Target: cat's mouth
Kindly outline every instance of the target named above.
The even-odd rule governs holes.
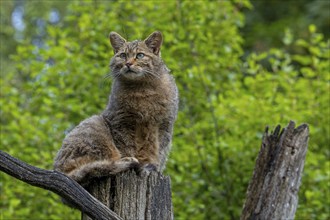
[[[129,68],[128,68],[125,73],[135,73],[135,74],[137,73],[133,70]]]
[[[139,71],[132,68],[127,67],[127,69],[126,67],[123,71],[123,76],[129,79],[136,79],[138,77],[142,76],[143,74]]]
[[[127,67],[123,68],[123,71],[125,74],[130,73],[136,73],[136,72],[132,67],[126,66]]]

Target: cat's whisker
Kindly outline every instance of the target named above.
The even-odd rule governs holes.
[[[109,78],[113,78],[111,77],[115,78],[119,77],[121,75],[120,72],[121,71],[116,70],[116,71],[111,72],[113,73],[109,73]]]
[[[145,70],[145,73],[147,73],[146,76],[148,76],[150,79],[150,77],[154,77],[160,79],[160,76],[151,71],[147,70]]]
[[[103,78],[103,80],[106,80],[112,77],[112,75],[113,74],[110,73],[106,74]]]
[[[99,84],[100,89],[101,88],[104,88],[107,83],[109,80],[111,76],[110,72],[109,74],[108,72],[101,80]],[[110,85],[110,82],[109,83]]]

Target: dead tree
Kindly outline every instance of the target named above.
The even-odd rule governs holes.
[[[129,171],[105,178],[95,179],[88,190],[96,199],[77,183],[58,171],[48,171],[31,166],[5,153],[0,150],[0,170],[31,185],[43,188],[54,192],[69,201],[82,211],[82,219],[109,220],[129,219],[148,220],[156,219],[163,220],[173,220],[173,212],[171,196],[170,178],[155,172],[143,172],[138,175],[133,171]],[[288,219],[293,220],[298,201],[298,194],[307,147],[309,131],[308,126],[304,124],[296,128],[294,122],[290,122],[288,126],[280,132],[279,126],[270,135],[267,128],[264,135],[260,151],[257,159],[253,176],[248,188],[246,200],[240,220]]]
[[[277,126],[274,132],[268,135],[268,127],[264,134],[260,151],[256,163],[253,176],[250,182],[247,192],[246,200],[240,220],[260,220],[271,219],[280,220],[284,219],[289,220],[293,220],[296,210],[298,202],[298,193],[301,181],[301,176],[303,169],[307,149],[309,134],[308,125],[304,124],[295,129],[295,123],[291,121],[287,127],[280,132],[280,126]]]

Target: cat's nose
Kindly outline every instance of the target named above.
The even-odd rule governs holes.
[[[126,65],[128,67],[132,66],[133,63],[131,62],[126,62],[125,66]]]

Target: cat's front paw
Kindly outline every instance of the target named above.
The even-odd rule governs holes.
[[[120,159],[116,161],[115,162],[115,166],[122,171],[128,170],[131,169],[136,170],[140,169],[141,165],[138,160],[134,157],[125,157]]]
[[[142,176],[143,175],[149,175],[149,173],[153,172],[157,172],[158,170],[158,166],[154,164],[149,163],[147,164],[141,165],[137,168],[139,169],[134,169],[138,175]]]
[[[131,162],[132,163],[137,162],[135,163],[139,163],[138,159],[134,157],[124,157],[118,160],[121,162],[126,162],[130,163]]]
[[[143,164],[142,169],[148,172],[157,171],[158,171],[158,166],[154,164],[149,163],[144,165]]]

